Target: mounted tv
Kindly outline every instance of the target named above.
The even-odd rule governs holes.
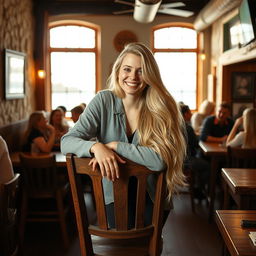
[[[254,0],[243,0],[239,8],[239,16],[241,25],[243,40],[243,45],[247,45],[248,44],[256,39],[256,1]]]

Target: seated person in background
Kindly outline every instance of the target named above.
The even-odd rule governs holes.
[[[24,140],[23,145],[23,151],[26,152],[37,153],[42,152],[47,153],[51,152],[54,145],[55,137],[55,129],[52,125],[48,124],[44,111],[35,111],[30,115],[27,129],[25,132]]]
[[[243,116],[237,119],[236,120],[234,125],[227,139],[226,145],[229,146],[234,147],[241,146],[244,148],[256,148],[256,109],[254,108],[248,108],[244,110],[243,115]],[[242,131],[238,132],[239,128],[242,123],[243,125],[244,131]]]
[[[207,100],[204,100],[199,107],[198,112],[193,113],[192,117],[191,118],[191,125],[197,135],[200,135],[202,127],[203,122],[205,118],[213,114],[214,112],[215,107],[215,103],[211,102]]]
[[[14,176],[14,174],[11,160],[10,160],[8,148],[6,143],[4,139],[0,135],[0,184],[6,183],[7,182],[11,180]]]
[[[83,102],[79,105],[82,106],[85,110],[86,106],[86,103]]]
[[[225,102],[224,102],[219,105],[216,115],[207,117],[204,121],[200,136],[200,140],[208,142],[217,142],[222,143],[226,141],[227,137],[231,130],[233,126],[233,120],[229,117],[230,115],[230,105]]]
[[[62,110],[63,109],[58,108],[54,110],[53,109],[50,115],[49,122],[55,129],[55,139],[54,146],[53,150],[60,151],[60,140],[63,135],[68,132],[69,128],[69,126],[64,123],[64,114]]]
[[[61,109],[63,111],[64,119],[63,117],[63,122],[65,126],[70,126],[68,124],[68,120],[66,118],[66,114],[67,110],[65,106],[61,105],[56,108],[57,109]]]
[[[185,163],[185,167],[190,167],[192,171],[193,175],[195,181],[194,182],[195,187],[194,188],[194,197],[200,200],[204,198],[205,198],[204,191],[206,190],[206,186],[208,183],[210,170],[210,166],[208,162],[204,159],[201,158],[197,156],[198,146],[198,140],[196,135],[192,127],[189,123],[192,115],[190,109],[188,105],[182,104],[179,103],[180,110],[184,119],[186,128],[187,151],[187,157]]]
[[[85,108],[83,104],[82,106],[81,104],[77,106],[72,109],[71,110],[71,118],[75,124],[78,120],[79,118],[79,117],[83,112]]]

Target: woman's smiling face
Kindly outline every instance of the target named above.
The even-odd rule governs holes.
[[[119,84],[127,96],[128,95],[140,95],[146,86],[146,83],[143,81],[142,76],[141,57],[137,55],[130,53],[128,53],[124,58],[121,65],[118,76],[118,80]]]

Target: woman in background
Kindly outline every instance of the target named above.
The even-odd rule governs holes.
[[[36,153],[42,152],[47,153],[51,152],[54,145],[55,139],[55,129],[52,125],[48,124],[48,122],[43,111],[35,111],[30,115],[27,129],[25,133],[23,145],[23,151],[27,152]]]
[[[58,151],[60,150],[60,140],[63,135],[68,132],[69,127],[64,121],[64,113],[62,109],[60,108],[58,108],[54,110],[50,113],[49,121],[50,125],[52,125],[55,129],[55,139],[54,146],[53,150]]]
[[[0,135],[0,184],[6,183],[7,182],[11,180],[14,176],[13,168],[11,160],[10,160],[8,148],[6,143],[4,139]]]
[[[153,171],[167,170],[166,177],[169,200],[177,185],[184,185],[183,164],[186,148],[185,140],[183,134],[184,122],[176,103],[163,84],[157,64],[151,51],[144,45],[140,43],[131,43],[126,46],[115,62],[108,82],[109,90],[100,91],[90,102],[73,128],[62,137],[61,150],[63,154],[73,153],[80,157],[93,157],[90,163],[94,170],[97,164],[103,177],[107,177],[103,181],[106,209],[110,226],[114,227],[113,210],[114,200],[112,186],[112,181],[119,178],[119,170],[118,163],[125,163],[123,157],[145,166]],[[154,199],[154,176],[148,182],[148,193],[146,207],[147,223],[151,221],[151,217]],[[96,136],[97,141],[89,141]]]
[[[201,104],[199,108],[198,112],[193,113],[192,117],[191,118],[191,125],[197,135],[201,135],[200,134],[202,127],[203,122],[206,117],[214,113],[215,105],[214,103],[207,100],[204,100]]]
[[[243,115],[242,117],[236,119],[235,123],[228,137],[226,142],[226,146],[236,147],[240,146],[244,148],[256,148],[256,109],[254,108],[248,108],[244,110]],[[241,124],[243,124],[243,126],[244,130],[239,132],[238,131]]]

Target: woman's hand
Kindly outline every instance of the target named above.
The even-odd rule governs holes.
[[[90,151],[93,153],[95,157],[90,161],[89,165],[92,165],[93,170],[95,170],[97,164],[99,165],[101,173],[103,177],[107,177],[109,181],[110,180],[115,181],[119,176],[119,170],[118,163],[125,163],[125,161],[116,153],[108,147],[105,145],[101,143],[97,143],[92,146]]]
[[[55,127],[50,124],[47,124],[46,127],[50,132],[55,134],[56,132],[55,128],[53,128]]]

